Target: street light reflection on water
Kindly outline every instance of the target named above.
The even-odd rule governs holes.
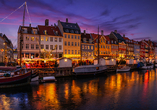
[[[156,82],[157,75],[156,70],[141,70],[139,71],[128,72],[122,73],[116,73],[108,75],[88,77],[84,78],[85,77],[78,77],[58,78],[57,81],[58,82],[40,84],[36,83],[29,86],[24,87],[20,88],[15,88],[4,90],[0,90],[0,110],[3,109],[7,110],[14,109],[38,109],[42,110],[49,109],[49,110],[53,109],[57,110],[66,109],[93,109],[91,110],[100,109],[148,109],[157,109],[156,101],[157,97],[157,86],[156,88],[157,80]]]

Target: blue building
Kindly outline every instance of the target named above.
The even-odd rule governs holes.
[[[90,60],[94,59],[94,44],[93,40],[94,40],[90,34],[87,34],[85,30],[84,29],[84,33],[81,33],[81,54],[82,60],[86,60],[87,59],[89,60],[92,59]]]

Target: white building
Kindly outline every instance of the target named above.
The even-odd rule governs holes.
[[[41,52],[41,57],[48,58],[58,57],[62,57],[63,51],[63,38],[61,33],[58,27],[59,26],[54,25],[56,26],[51,26],[47,25],[49,24],[49,22],[47,18],[45,21],[45,26],[41,25],[38,25],[38,28],[40,36]]]
[[[23,38],[22,53],[22,57],[29,58],[39,57],[40,50],[39,49],[39,45],[40,41],[39,40],[39,36],[38,31],[36,27],[31,27],[31,25],[29,26],[20,26],[18,32],[17,48],[18,56],[18,60],[20,57],[20,42],[21,30],[23,34]]]

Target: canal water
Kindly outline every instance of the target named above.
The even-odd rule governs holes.
[[[0,110],[146,110],[150,109],[154,110],[157,109],[157,75],[156,70],[145,70],[128,72],[120,73],[114,73],[107,75],[87,77],[77,77],[57,78],[57,82],[49,83],[39,84],[35,82],[28,86],[18,88],[6,89],[0,90]]]

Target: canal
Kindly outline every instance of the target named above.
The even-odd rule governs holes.
[[[118,110],[140,110],[157,109],[157,103],[156,105],[157,99],[157,75],[156,70],[151,70],[147,71],[147,70],[136,71],[121,73],[114,73],[107,75],[88,77],[75,77],[57,78],[57,82],[40,84],[36,82],[32,83],[28,86],[18,88],[6,89],[0,90],[0,110],[113,110],[111,109]]]

